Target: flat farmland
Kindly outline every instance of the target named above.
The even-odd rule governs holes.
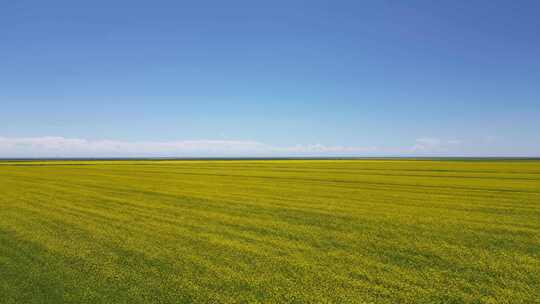
[[[540,303],[540,160],[382,160],[296,160],[60,161],[0,162],[0,303]]]

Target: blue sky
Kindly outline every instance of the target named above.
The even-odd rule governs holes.
[[[536,1],[308,1],[22,1],[0,3],[0,157],[99,156],[196,156],[377,155],[540,156],[540,3]]]

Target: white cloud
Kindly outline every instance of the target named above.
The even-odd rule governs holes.
[[[292,152],[309,153],[313,152],[316,153],[362,153],[373,152],[377,151],[377,147],[358,147],[336,146],[327,146],[320,144],[315,144],[311,145],[297,145],[292,147],[274,148],[278,151],[285,152]]]
[[[17,158],[106,157],[270,157],[303,156],[439,156],[538,156],[538,152],[532,154],[531,151],[540,151],[537,144],[531,148],[515,146],[502,148],[483,143],[481,139],[476,141],[471,140],[467,141],[426,137],[417,138],[413,145],[406,147],[386,146],[382,147],[366,146],[330,146],[319,144],[284,146],[277,146],[255,141],[235,140],[188,140],[166,141],[133,141],[111,140],[94,140],[78,138],[69,138],[54,136],[42,137],[0,137],[0,158]]]
[[[417,138],[414,145],[411,149],[412,152],[423,153],[430,153],[449,152],[453,149],[461,144],[461,141],[453,139],[454,140],[442,140],[438,138]]]
[[[254,141],[230,140],[194,140],[172,141],[129,141],[107,140],[94,140],[48,136],[43,137],[36,137],[14,138],[0,137],[0,157],[133,157],[156,156],[168,157],[227,156],[271,156],[304,155],[361,155],[376,151],[376,147],[362,147],[328,146],[319,144],[309,145],[299,145],[288,147],[278,147]]]
[[[500,138],[499,136],[491,135],[487,135],[489,136],[485,136],[483,140],[486,144],[492,144],[497,142]]]

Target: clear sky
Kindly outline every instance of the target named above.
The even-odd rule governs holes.
[[[540,1],[138,1],[3,1],[0,5],[0,157],[99,156],[154,156],[391,155],[540,156]]]

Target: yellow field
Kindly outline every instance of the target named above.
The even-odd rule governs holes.
[[[540,161],[388,160],[240,160],[236,161],[93,161],[0,162],[0,303],[494,303],[540,303]]]

